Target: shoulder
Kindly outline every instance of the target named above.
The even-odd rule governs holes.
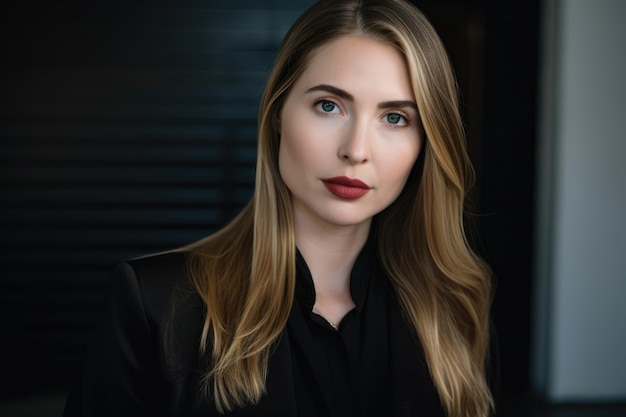
[[[160,253],[133,258],[125,262],[137,269],[150,269],[155,270],[165,268],[171,272],[184,268],[191,254],[189,251],[169,251]]]
[[[195,298],[196,294],[188,278],[188,263],[191,252],[173,251],[133,259],[119,264],[115,269],[112,279],[112,287],[119,287],[134,288],[138,298],[143,307],[147,320],[153,324],[160,323],[166,321],[176,303],[183,299]]]
[[[188,281],[188,275],[187,266],[191,253],[187,252],[172,251],[142,257],[133,259],[118,265],[117,270],[122,270],[127,274],[132,275],[136,280],[140,290],[144,297],[154,292],[158,293],[165,291],[169,292],[173,289],[186,286]]]
[[[139,285],[143,288],[160,286],[167,287],[183,283],[186,279],[188,275],[187,270],[187,266],[191,253],[182,251],[172,251],[135,258],[122,264],[117,268],[131,268],[138,281]]]

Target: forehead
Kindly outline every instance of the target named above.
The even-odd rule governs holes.
[[[346,35],[330,41],[313,50],[308,58],[305,68],[295,85],[310,87],[320,83],[336,84],[340,87],[348,89],[349,87],[360,88],[367,87],[372,89],[377,88],[387,92],[391,95],[405,95],[407,99],[413,96],[412,87],[409,73],[404,56],[394,45],[358,35]]]

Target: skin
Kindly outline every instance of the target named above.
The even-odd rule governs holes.
[[[355,259],[366,241],[373,216],[389,206],[400,194],[423,145],[423,134],[407,68],[401,53],[390,44],[378,42],[359,35],[349,35],[330,41],[312,52],[305,70],[293,86],[284,103],[280,117],[281,139],[279,153],[279,167],[282,178],[292,194],[296,242],[311,271],[316,290],[315,310],[334,323],[339,323],[342,317],[354,307],[349,288],[349,278]],[[352,199],[338,197],[329,191],[322,180],[340,176],[360,180],[369,186],[369,191],[360,198]]]

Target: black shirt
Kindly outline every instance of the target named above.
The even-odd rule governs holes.
[[[287,331],[292,349],[292,370],[299,417],[319,417],[381,416],[390,415],[389,402],[389,341],[388,332],[389,288],[377,266],[376,255],[372,242],[368,241],[360,253],[351,272],[350,287],[352,298],[356,305],[342,320],[337,330],[322,317],[312,311],[315,300],[315,289],[310,272],[302,255],[298,253],[296,268],[297,274],[295,301],[297,305],[293,309],[287,324]]]
[[[218,413],[212,400],[199,398],[199,377],[207,371],[207,363],[199,355],[199,342],[206,308],[197,292],[190,285],[186,271],[188,253],[174,252],[139,259],[120,265],[114,272],[106,304],[86,354],[84,364],[68,397],[65,416],[177,416],[285,417],[342,416],[444,417],[444,413],[427,368],[417,335],[403,316],[398,300],[376,260],[376,250],[368,242],[357,259],[351,275],[351,291],[356,307],[343,321],[338,332],[311,311],[314,301],[314,290],[309,271],[300,255],[297,261],[297,283],[296,296],[287,325],[273,348],[269,359],[265,393],[258,403],[235,409],[225,414]]]

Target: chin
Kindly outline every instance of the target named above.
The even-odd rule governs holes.
[[[365,216],[343,215],[345,216],[339,215],[328,216],[324,217],[324,220],[328,223],[337,226],[346,227],[357,226],[369,222],[372,218],[372,216]]]

